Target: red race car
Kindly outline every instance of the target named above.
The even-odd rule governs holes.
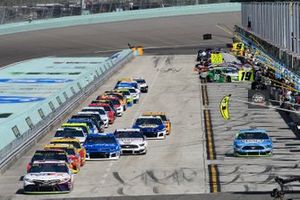
[[[106,112],[108,113],[109,123],[109,124],[113,124],[116,117],[116,113],[115,111],[109,104],[105,103],[92,103],[87,106],[92,107],[103,107]]]

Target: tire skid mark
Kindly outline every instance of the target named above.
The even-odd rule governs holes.
[[[123,180],[118,172],[113,172],[113,177],[119,182],[124,185],[126,184],[124,180]]]

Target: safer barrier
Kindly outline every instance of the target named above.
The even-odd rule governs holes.
[[[228,12],[241,11],[241,3],[221,3],[219,4],[207,4],[188,6],[184,6],[161,8],[150,9],[140,10],[136,10],[121,12],[106,13],[90,15],[73,16],[67,17],[50,19],[42,20],[38,20],[30,22],[22,22],[9,24],[5,24],[0,26],[0,35],[37,30],[66,27],[70,26],[83,25],[114,22],[151,18],[162,17],[176,16],[183,15],[190,15],[212,13]]]
[[[116,71],[128,62],[134,57],[134,53],[130,50],[124,50],[113,55],[109,58],[102,64],[98,66],[99,71],[96,70],[88,72],[90,76],[91,80],[84,80],[80,83],[89,82],[84,85],[78,85],[77,83],[73,83],[67,86],[75,88],[73,90],[75,93],[68,100],[64,102],[59,106],[55,105],[54,109],[49,113],[44,112],[45,116],[44,119],[39,122],[11,142],[0,150],[0,172],[2,173],[16,161],[20,157],[33,145],[42,137],[52,129],[54,125],[61,122],[65,117],[68,114],[91,94],[96,89]],[[44,102],[40,105],[45,104],[49,108],[48,101]],[[56,95],[49,99],[57,100]],[[88,76],[82,76],[86,78]]]

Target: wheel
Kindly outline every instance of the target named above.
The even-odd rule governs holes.
[[[231,82],[231,77],[229,76],[226,77],[226,82]]]
[[[213,82],[213,81],[211,76],[207,76],[206,79],[207,82]]]

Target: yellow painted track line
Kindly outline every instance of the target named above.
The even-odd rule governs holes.
[[[213,193],[220,192],[221,190],[219,178],[219,173],[217,165],[213,164],[212,164],[208,166],[209,174],[210,177],[209,178],[210,184],[209,182],[210,186],[210,192]]]
[[[215,146],[214,145],[213,130],[211,120],[211,116],[210,111],[208,108],[209,102],[208,95],[207,86],[205,81],[201,80],[202,85],[201,86],[202,98],[204,110],[203,109],[204,115],[205,135],[206,139],[207,159],[210,160],[215,160],[216,158]],[[209,177],[210,192],[213,193],[220,192],[221,188],[219,178],[219,174],[217,165],[213,164],[209,164],[211,165],[208,165]]]

